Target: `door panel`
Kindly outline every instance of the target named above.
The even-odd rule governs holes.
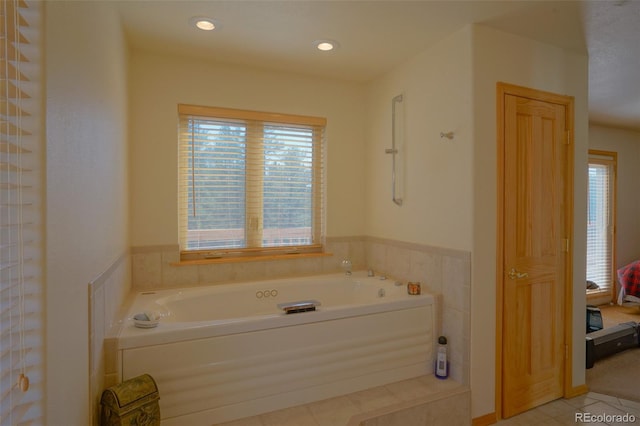
[[[566,254],[565,192],[567,168],[566,107],[560,104],[507,94],[504,100],[503,242],[502,313],[502,413],[505,418],[563,396],[565,370],[565,280]]]

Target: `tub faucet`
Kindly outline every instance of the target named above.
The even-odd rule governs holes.
[[[342,268],[345,272],[345,275],[350,276],[352,273],[352,263],[350,260],[346,259],[345,258],[342,262]]]

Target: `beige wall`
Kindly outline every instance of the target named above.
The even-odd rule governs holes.
[[[47,425],[86,425],[90,423],[89,402],[89,353],[88,284],[128,252],[128,216],[127,103],[126,46],[117,15],[105,2],[47,2],[45,11],[46,85],[46,199],[46,322],[47,326],[46,375]],[[126,285],[129,277],[124,276],[117,286]]]
[[[556,47],[481,26],[474,26],[473,31],[474,163],[474,214],[472,268],[471,360],[472,404],[473,417],[494,412],[495,378],[496,244],[496,179],[496,82],[500,81],[575,97],[575,140],[574,205],[575,203],[573,254],[574,301],[573,326],[573,386],[584,384],[584,314],[585,294],[584,290],[586,253],[586,159],[588,132],[587,113],[587,77],[588,63],[586,53],[572,53]]]
[[[471,312],[470,316],[472,415],[478,417],[495,411],[495,317],[496,214],[496,82],[502,81],[548,91],[575,96],[576,117],[575,218],[576,239],[573,243],[575,262],[574,275],[576,286],[584,281],[584,213],[586,182],[585,167],[586,143],[587,55],[567,52],[559,48],[481,26],[469,26],[445,38],[372,84],[370,90],[366,160],[367,186],[367,235],[471,251]],[[390,179],[390,159],[383,150],[390,146],[391,125],[390,110],[392,96],[404,94],[404,136],[401,158],[405,182],[403,207],[397,207],[391,202]],[[582,333],[574,335],[574,385],[584,384],[584,346]],[[584,286],[575,294],[573,326],[577,330],[584,330]],[[454,140],[440,139],[440,132],[455,132]],[[443,281],[443,291],[449,283]]]
[[[575,96],[575,205],[573,253],[574,257],[574,329],[581,330],[574,335],[573,386],[584,384],[584,345],[583,340],[584,314],[579,307],[584,305],[585,232],[587,123],[587,56],[481,26],[470,26],[447,37],[371,84],[369,101],[369,127],[366,168],[367,178],[367,235],[472,251],[471,304],[471,377],[473,418],[490,413],[495,410],[495,343],[496,185],[496,83],[500,81]],[[390,159],[383,150],[391,145],[390,99],[401,92],[404,96],[404,159],[402,176],[406,179],[403,193],[404,205],[398,208],[391,201],[390,178]],[[455,131],[453,141],[439,138],[440,132]]]
[[[364,140],[364,86],[357,84],[218,64],[204,60],[190,59],[138,51],[132,51],[130,73],[131,139],[131,246],[178,244],[177,193],[177,104],[182,103],[327,117],[327,236],[361,235],[363,231],[364,183],[363,163]]]
[[[616,269],[640,258],[640,201],[637,196],[638,190],[637,185],[640,180],[640,169],[637,165],[640,161],[640,132],[606,127],[591,124],[589,128],[589,148],[617,152],[617,207],[616,222],[617,226],[616,245]]]
[[[472,203],[473,139],[471,97],[472,70],[471,59],[470,28],[466,28],[447,37],[371,84],[367,101],[368,117],[368,130],[366,152],[366,235],[469,251],[472,246]],[[403,102],[398,105],[397,128],[404,130],[404,138],[398,138],[397,178],[404,204],[399,207],[392,202],[391,185],[391,157],[384,150],[391,147],[391,98],[403,93]],[[455,132],[453,140],[440,137],[440,132]]]

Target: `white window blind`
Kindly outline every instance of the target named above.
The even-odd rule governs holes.
[[[614,263],[615,195],[615,182],[616,154],[599,151],[590,151],[588,174],[588,197],[587,262],[587,280],[593,281],[599,286],[598,293],[608,293],[613,297],[614,282],[615,278]]]
[[[180,105],[179,154],[179,213],[181,250],[206,252],[215,256],[226,255],[270,253],[276,250],[320,250],[323,236],[323,147],[325,120],[321,118],[265,113],[250,111]]]
[[[0,77],[1,81],[0,120],[0,425],[16,425],[43,424],[43,342],[42,215],[42,163],[41,110],[40,11],[41,3],[21,0],[3,0],[0,4]]]

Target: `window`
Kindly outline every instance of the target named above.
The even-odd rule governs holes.
[[[615,237],[615,190],[617,153],[611,152],[589,150],[588,180],[587,257],[587,280],[597,284],[597,289],[587,290],[589,295],[594,295],[614,297],[615,267],[614,257]]]
[[[323,143],[326,120],[321,118],[187,105],[179,105],[179,213],[180,245],[183,259],[249,256],[283,253],[297,253],[321,251],[323,234]]]
[[[44,351],[42,243],[43,207],[43,154],[41,95],[41,59],[40,35],[41,3],[22,0],[0,1],[0,425],[43,424]]]

